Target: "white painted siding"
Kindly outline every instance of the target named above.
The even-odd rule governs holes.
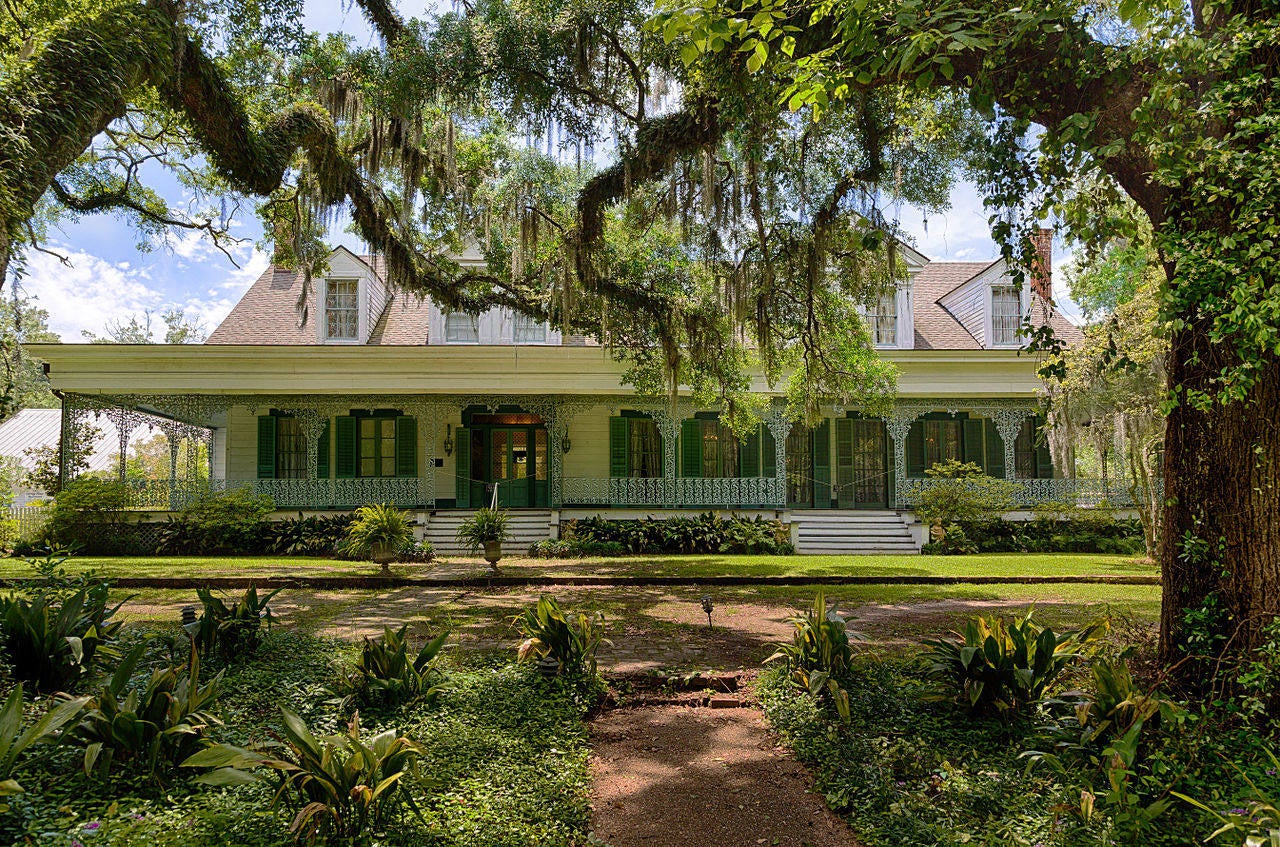
[[[600,405],[583,412],[570,419],[568,432],[571,442],[571,451],[563,456],[565,475],[569,477],[607,477],[609,473],[609,419],[612,413],[608,407]]]
[[[225,471],[227,479],[252,479],[257,477],[257,415],[250,410],[242,407],[233,407],[228,413],[228,420],[226,434],[226,448]]]
[[[982,274],[953,292],[943,297],[940,302],[964,327],[981,345],[986,346],[985,327],[987,323],[985,311],[987,299],[987,285]]]

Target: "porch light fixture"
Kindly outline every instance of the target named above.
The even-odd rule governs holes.
[[[446,424],[447,429],[446,434],[443,444],[443,450],[446,456],[451,456],[454,449],[454,441],[452,437],[452,428],[451,423]]]
[[[562,453],[567,454],[571,450],[571,441],[567,433],[561,437],[561,445]]]

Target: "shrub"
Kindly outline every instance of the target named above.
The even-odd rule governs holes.
[[[529,557],[550,559],[555,558],[563,559],[599,556],[616,556],[625,554],[625,550],[619,542],[604,542],[581,538],[570,538],[555,540],[547,539],[533,543],[528,552]]]
[[[734,515],[725,520],[709,512],[694,516],[682,516],[663,519],[611,520],[598,516],[569,522],[565,529],[565,538],[616,544],[629,553],[678,554],[728,554],[759,553],[785,555],[793,553],[789,526],[778,521]]]
[[[355,518],[353,514],[300,517],[269,523],[264,531],[264,547],[267,553],[284,555],[331,556],[338,553]]]
[[[420,699],[432,702],[443,689],[446,681],[445,674],[435,664],[448,636],[447,631],[426,643],[414,658],[410,658],[406,636],[408,628],[406,624],[395,630],[388,626],[380,638],[364,638],[361,655],[354,669],[340,677],[339,692],[366,705],[393,706]]]
[[[1016,709],[1041,700],[1045,690],[1070,663],[1080,656],[1079,648],[1103,636],[1107,627],[1105,620],[1098,621],[1077,632],[1056,633],[1048,627],[1041,627],[1032,620],[1033,611],[1029,610],[1024,617],[1007,620],[1000,616],[988,618],[980,615],[969,620],[959,641],[929,639],[922,642],[931,649],[922,655],[929,663],[928,674],[935,679],[957,689],[972,711],[994,708],[1000,710]]]
[[[50,740],[59,729],[78,715],[88,698],[61,701],[28,727],[23,730],[24,705],[23,700],[23,688],[21,684],[14,687],[0,711],[0,815],[9,810],[5,798],[25,792],[15,778],[20,766],[19,758],[33,745]]]
[[[984,521],[996,518],[1016,505],[1017,483],[984,475],[977,464],[950,462],[936,464],[925,472],[932,480],[920,493],[916,509],[917,515],[924,523],[948,525],[963,521]]]
[[[114,527],[124,522],[127,511],[132,503],[132,492],[125,483],[88,477],[80,477],[69,482],[56,496],[46,528],[46,540],[65,548],[86,547],[93,546],[102,535],[102,529]]]
[[[578,674],[585,672],[592,677],[596,672],[596,654],[600,645],[606,643],[602,636],[604,617],[601,612],[591,615],[580,612],[575,616],[563,610],[552,597],[543,594],[535,606],[513,620],[524,640],[518,647],[518,660],[548,659],[556,661],[557,673]]]
[[[817,697],[825,691],[829,693],[842,720],[850,720],[849,698],[839,681],[850,671],[853,658],[851,639],[855,635],[848,630],[845,619],[837,613],[834,606],[828,611],[824,592],[817,592],[812,608],[804,615],[788,619],[795,629],[791,643],[782,643],[766,663],[779,660],[785,661],[793,681],[800,687]]]
[[[163,526],[157,552],[163,554],[236,554],[256,552],[264,548],[265,518],[275,508],[270,496],[255,493],[246,488],[237,488],[223,493],[206,495],[185,508]]]
[[[509,517],[503,510],[486,508],[478,509],[461,523],[457,531],[456,540],[474,554],[481,551],[487,543],[502,543],[509,539],[508,523]]]
[[[260,598],[255,587],[251,585],[245,592],[242,598],[229,607],[221,598],[216,596],[207,588],[197,588],[197,594],[203,605],[203,610],[194,639],[197,648],[206,655],[216,649],[224,660],[231,660],[255,651],[260,643],[261,621],[266,620],[269,629],[273,619],[268,602],[282,589],[277,589]]]
[[[85,748],[83,767],[85,774],[107,776],[113,763],[120,762],[135,766],[154,777],[186,760],[202,747],[206,729],[221,722],[206,710],[217,699],[222,679],[222,673],[202,687],[199,680],[200,665],[198,653],[192,652],[189,666],[181,665],[153,670],[144,688],[131,690],[125,695],[132,675],[147,646],[141,643],[125,657],[109,681],[90,702],[81,720],[67,732],[66,741]]]
[[[0,631],[5,636],[0,644],[16,679],[30,681],[40,691],[66,690],[90,671],[98,659],[113,655],[111,645],[123,623],[111,619],[128,598],[108,609],[110,583],[87,575],[76,578],[68,578],[60,565],[67,559],[65,555],[53,554],[32,562],[43,578],[32,585],[29,598],[12,593],[0,599]]]
[[[408,791],[401,791],[403,778],[410,773],[421,750],[412,740],[397,735],[396,730],[383,731],[365,743],[361,738],[358,715],[353,716],[345,734],[316,737],[298,715],[282,707],[283,724],[282,751],[272,749],[267,753],[226,745],[215,745],[197,753],[182,763],[184,767],[215,769],[196,780],[212,786],[242,785],[265,777],[252,772],[265,769],[277,772],[281,780],[271,805],[285,798],[299,810],[288,829],[296,838],[312,843],[331,838],[348,844],[378,832],[402,798],[413,804]]]
[[[923,553],[958,554],[1013,552],[1055,552],[1100,553],[1138,555],[1145,551],[1141,526],[1137,520],[1109,520],[1095,516],[1069,520],[1039,518],[1024,523],[999,519],[960,522],[946,525],[942,540],[925,545]]]

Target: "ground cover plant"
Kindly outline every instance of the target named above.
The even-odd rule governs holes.
[[[301,771],[284,771],[286,799],[272,808],[280,777],[223,780],[239,784],[215,788],[196,782],[213,767],[166,768],[156,780],[144,758],[115,757],[109,781],[83,774],[85,744],[44,745],[43,756],[22,755],[21,792],[4,797],[11,810],[0,817],[0,842],[59,845],[141,845],[166,847],[191,844],[284,845],[358,825],[366,828],[358,843],[374,838],[381,844],[432,845],[574,844],[585,841],[587,824],[587,738],[582,719],[597,690],[579,678],[550,678],[514,664],[511,655],[449,663],[450,686],[431,704],[418,700],[360,716],[359,742],[351,733],[355,714],[335,701],[330,692],[338,667],[353,658],[350,644],[277,629],[265,634],[252,661],[224,662],[216,653],[208,662],[221,677],[219,697],[201,708],[217,718],[203,730],[209,743],[253,751],[273,736],[286,739],[286,749],[274,748],[271,756],[317,776],[326,744],[345,763],[358,745],[377,752],[384,777],[401,768],[384,754],[404,754],[411,739],[417,764],[398,778],[395,802],[366,804],[362,792],[314,808],[290,831],[300,812],[318,798],[323,784],[300,778]],[[130,630],[129,636],[145,645],[139,664],[161,668],[186,639],[176,632]],[[136,673],[125,688],[142,711],[152,684]],[[31,725],[46,704],[33,704],[25,721]],[[315,746],[287,744],[307,740],[296,726],[304,725]],[[107,727],[86,711],[80,720]],[[297,716],[286,722],[281,705]],[[198,750],[183,750],[187,762]]]

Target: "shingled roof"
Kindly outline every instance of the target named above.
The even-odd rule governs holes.
[[[300,324],[298,306],[304,283],[303,272],[271,267],[260,276],[206,341],[211,344],[266,344],[303,345],[316,343],[314,290],[308,297],[311,306]],[[989,262],[930,262],[915,276],[913,305],[915,329],[914,345],[915,349],[940,350],[982,349],[980,344],[940,302],[940,298],[995,264]],[[390,346],[427,345],[429,301],[401,291],[392,295],[373,327],[368,344]],[[1067,343],[1077,343],[1083,336],[1079,328],[1035,298],[1037,323],[1043,320],[1046,312],[1057,337]],[[380,275],[383,267],[380,257],[360,257]]]

